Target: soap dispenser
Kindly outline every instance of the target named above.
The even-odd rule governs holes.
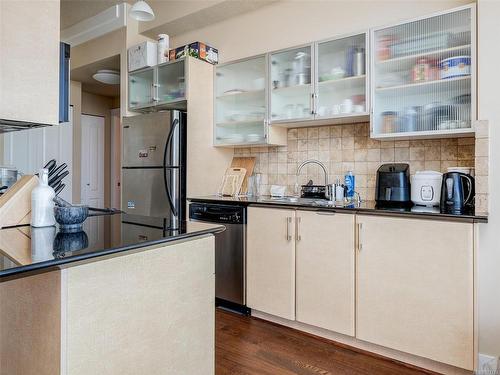
[[[54,204],[53,199],[55,195],[54,189],[48,185],[48,169],[41,169],[39,173],[39,184],[32,190],[31,197],[31,225],[34,227],[47,227],[55,225],[54,208]]]

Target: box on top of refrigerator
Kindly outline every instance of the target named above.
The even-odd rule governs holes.
[[[144,68],[148,67],[152,67],[157,65],[157,43],[148,41],[146,41],[139,44],[133,46],[128,49],[128,71],[130,72]]]
[[[169,60],[171,61],[182,58],[187,56],[191,56],[215,65],[218,63],[218,50],[204,43],[200,42],[195,42],[173,49],[169,50]]]

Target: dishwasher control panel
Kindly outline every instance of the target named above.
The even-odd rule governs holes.
[[[191,203],[189,207],[189,218],[194,220],[221,223],[242,224],[246,224],[246,216],[245,214],[246,210],[244,206],[215,204],[207,203]]]

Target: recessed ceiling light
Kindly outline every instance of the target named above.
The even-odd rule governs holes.
[[[154,19],[155,17],[154,13],[152,9],[145,1],[141,0],[135,3],[132,7],[130,11],[130,16],[134,19],[140,21],[150,21]]]
[[[100,82],[105,84],[116,85],[120,83],[120,72],[119,72],[115,70],[109,70],[103,69],[105,70],[98,70],[93,76],[94,79]]]

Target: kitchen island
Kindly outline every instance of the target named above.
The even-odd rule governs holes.
[[[214,374],[214,234],[224,230],[224,226],[186,222],[176,231],[167,230],[163,220],[119,215],[90,217],[81,232],[71,233],[62,232],[56,228],[34,228],[24,226],[0,230],[0,374],[18,375],[93,374],[178,374],[185,373]]]

